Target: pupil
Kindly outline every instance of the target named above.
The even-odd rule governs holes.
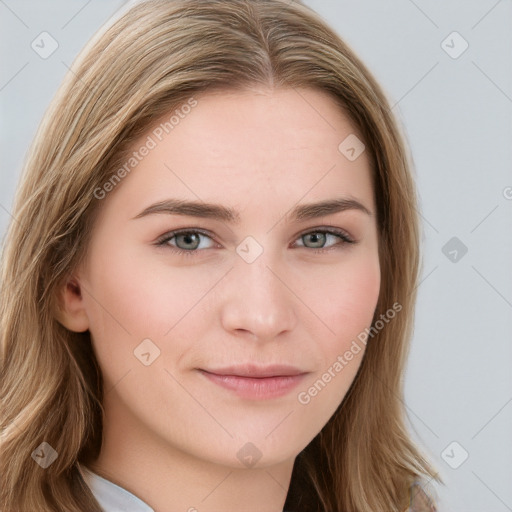
[[[199,243],[199,238],[197,234],[196,234],[188,233],[190,234],[185,234],[177,236],[177,243],[181,240],[186,247],[182,247],[185,249],[194,249],[198,247]],[[189,246],[192,245],[192,247]]]
[[[326,235],[323,233],[313,233],[306,236],[310,238],[310,242],[315,248],[322,247],[325,243],[325,239]]]

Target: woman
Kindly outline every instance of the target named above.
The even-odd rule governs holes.
[[[410,440],[404,422],[401,384],[412,322],[419,261],[415,195],[406,148],[382,90],[356,56],[322,20],[300,3],[281,0],[149,0],[135,6],[86,46],[46,113],[29,155],[18,192],[2,259],[2,475],[1,506],[8,511],[219,511],[436,511],[424,483],[441,479]]]

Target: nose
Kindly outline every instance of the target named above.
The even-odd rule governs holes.
[[[223,283],[221,305],[221,322],[224,329],[229,332],[238,336],[245,336],[258,341],[270,341],[287,332],[292,332],[297,323],[296,306],[293,295],[280,278],[276,277],[275,265],[262,255],[255,262],[247,263],[239,258],[234,267]]]

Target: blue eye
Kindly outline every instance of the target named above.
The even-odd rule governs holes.
[[[203,249],[213,248],[215,245],[213,238],[205,232],[194,229],[185,229],[167,233],[158,239],[155,244],[159,247],[166,247],[175,252],[182,255],[191,256]],[[297,240],[295,247],[310,249],[318,253],[323,253],[340,247],[346,244],[352,244],[356,243],[345,231],[334,228],[324,229],[310,231],[301,235]]]

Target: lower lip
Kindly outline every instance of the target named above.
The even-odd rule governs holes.
[[[302,381],[306,374],[302,374],[290,376],[280,376],[260,378],[254,378],[229,375],[219,375],[200,370],[203,375],[213,382],[226,389],[233,391],[242,398],[259,400],[275,398],[286,395]]]

